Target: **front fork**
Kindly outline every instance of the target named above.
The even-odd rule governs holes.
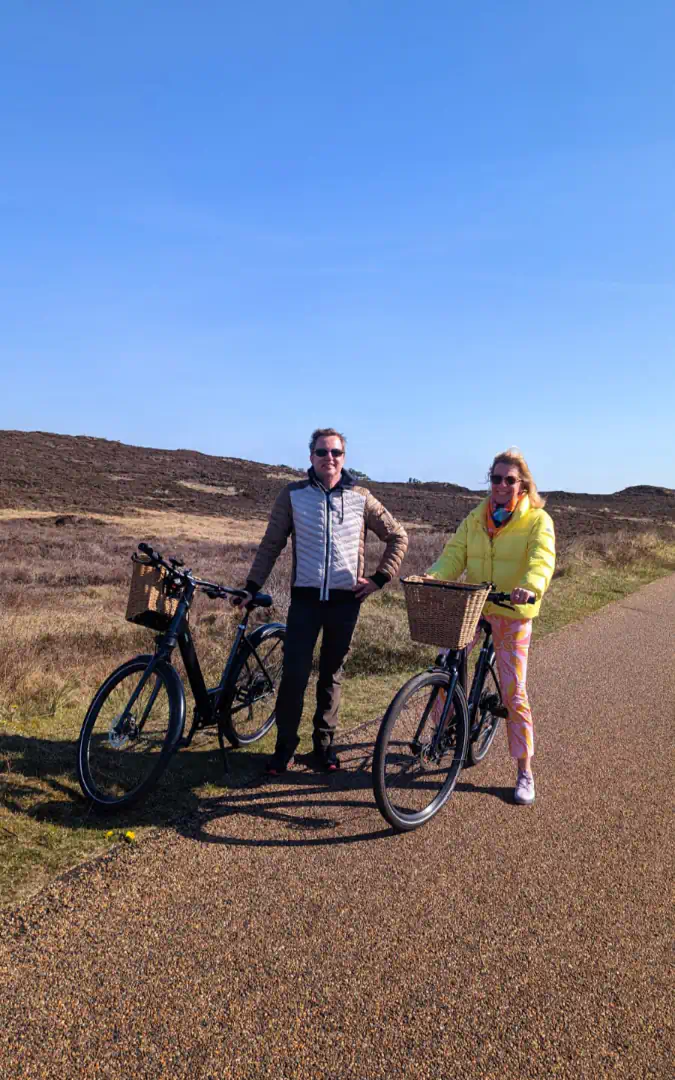
[[[157,679],[140,721],[136,723],[134,732],[130,731],[128,726],[133,708],[147,682],[153,673],[158,659],[156,654],[146,668],[117,722],[114,727],[114,732],[117,737],[128,735],[136,740],[139,736],[149,715],[161,687],[161,683]]]

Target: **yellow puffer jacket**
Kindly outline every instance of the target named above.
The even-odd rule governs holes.
[[[532,508],[526,494],[509,521],[499,529],[491,541],[486,526],[486,498],[464,519],[453,536],[448,540],[442,553],[427,574],[441,580],[455,581],[466,568],[466,580],[470,583],[493,582],[497,591],[510,592],[518,586],[536,594],[536,604],[516,605],[512,611],[487,603],[484,610],[485,614],[497,614],[516,619],[533,618],[538,615],[542,598],[551,581],[555,565],[555,537],[552,519],[544,510]]]

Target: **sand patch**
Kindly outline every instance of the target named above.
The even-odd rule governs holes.
[[[227,496],[236,496],[238,493],[236,488],[232,485],[212,485],[189,481],[180,480],[176,482],[186,488],[197,491],[210,494],[217,494]]]
[[[267,479],[277,479],[284,480],[288,482],[304,478],[305,474],[299,471],[293,471],[289,470],[287,471],[280,470],[268,472],[265,475]]]

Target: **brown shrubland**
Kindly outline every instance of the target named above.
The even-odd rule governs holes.
[[[7,723],[15,713],[51,715],[64,706],[84,705],[106,674],[124,658],[152,647],[152,635],[125,622],[124,616],[131,566],[130,557],[141,537],[167,554],[179,554],[196,574],[224,584],[239,585],[245,580],[257,543],[224,542],[218,537],[221,522],[212,517],[209,537],[194,538],[186,528],[183,533],[136,533],[137,521],[96,522],[75,516],[60,525],[57,517],[16,517],[4,520],[0,540],[0,715]],[[362,674],[406,670],[420,663],[420,648],[409,640],[401,587],[395,582],[365,605],[348,665],[349,674]],[[619,571],[646,559],[659,561],[669,549],[663,533],[616,531],[570,541],[559,552],[557,578],[594,566]],[[222,666],[236,620],[228,605],[199,597],[193,610],[192,624],[201,661],[208,677],[215,678]],[[412,530],[404,573],[420,573],[435,559],[446,537],[438,531]],[[284,621],[288,602],[290,554],[286,549],[266,585],[274,598],[274,610],[254,616]],[[370,542],[367,567],[372,571],[378,560],[380,544]]]

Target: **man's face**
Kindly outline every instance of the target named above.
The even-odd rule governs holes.
[[[311,463],[319,480],[328,489],[334,487],[340,479],[344,462],[344,452],[341,439],[337,436],[320,436],[317,441],[313,452],[310,456]]]

